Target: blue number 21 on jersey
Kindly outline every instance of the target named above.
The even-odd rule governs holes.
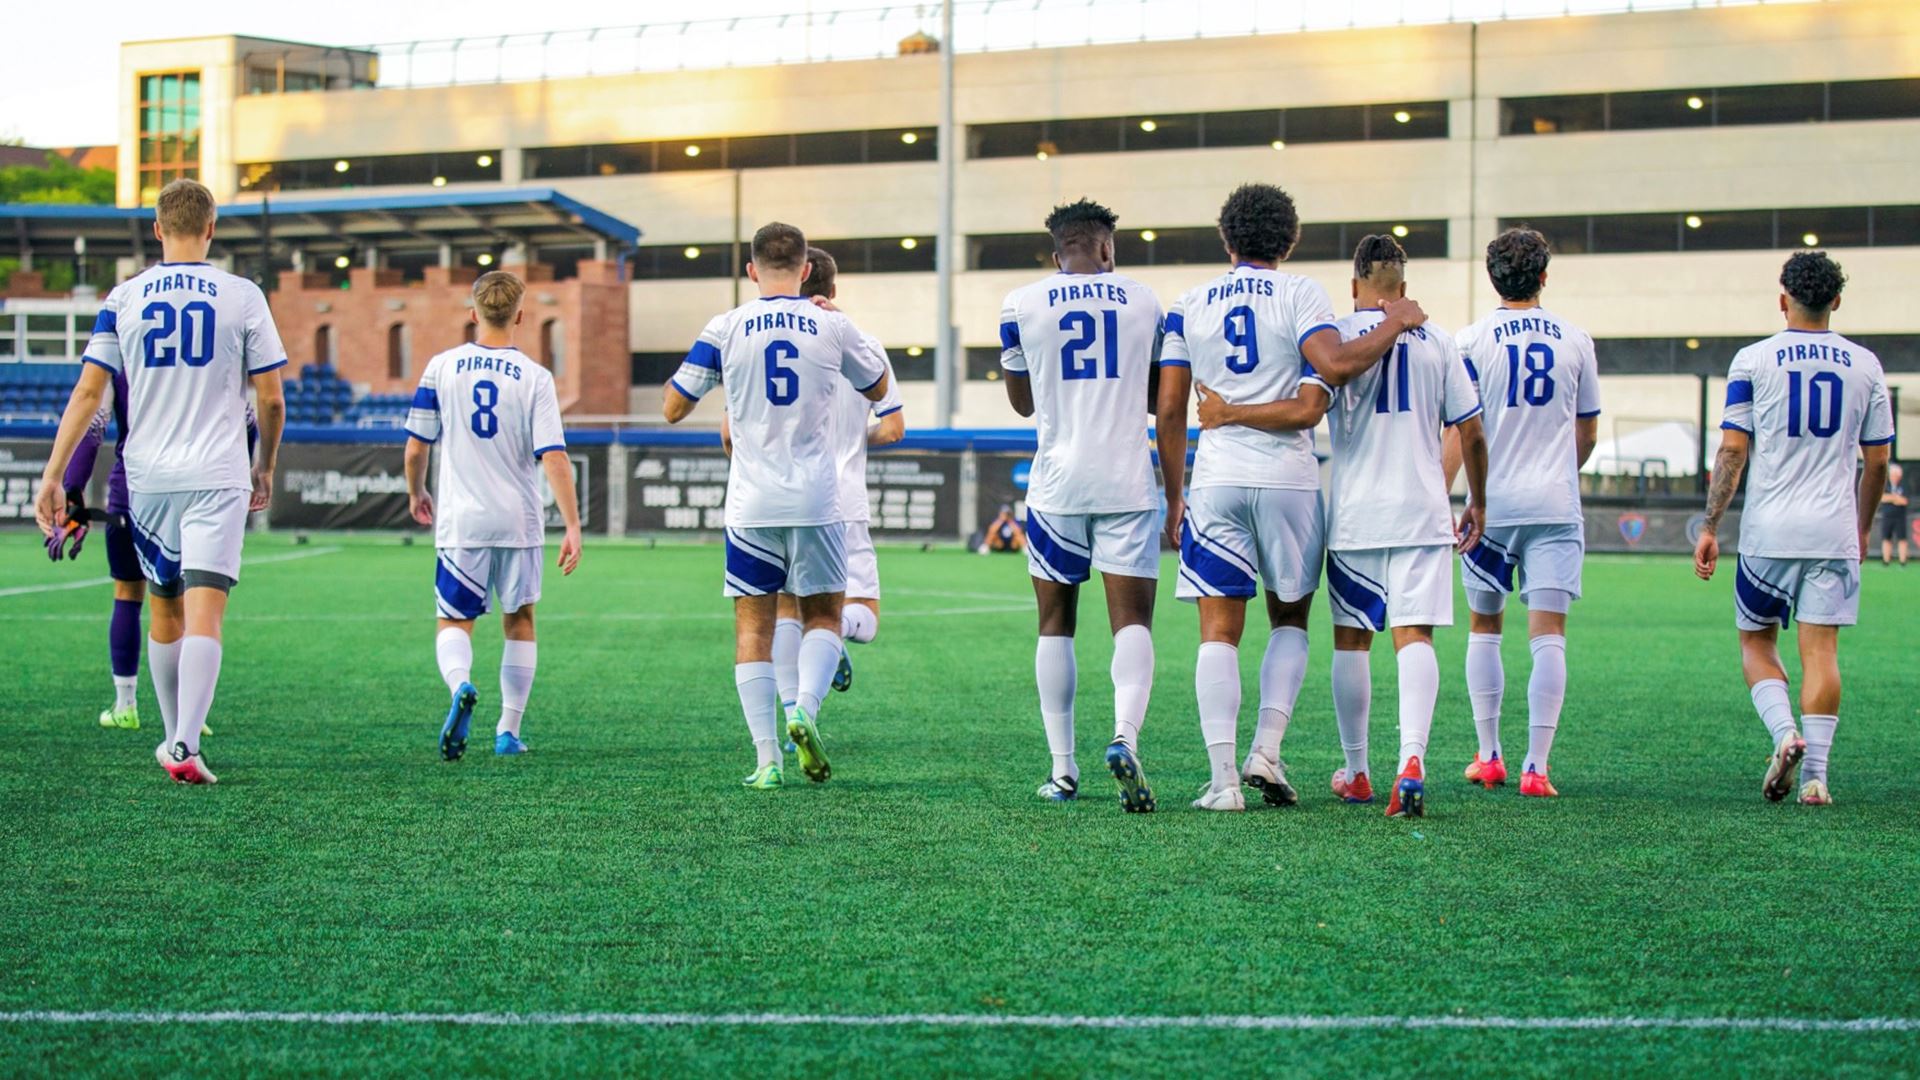
[[[172,367],[182,360],[189,367],[204,367],[214,358],[216,325],[215,311],[207,301],[191,301],[177,309],[171,304],[155,300],[142,310],[142,319],[151,324],[143,335],[142,342],[145,352],[145,367],[149,369]]]
[[[1092,379],[1100,377],[1098,363],[1092,355],[1081,356],[1082,350],[1089,350],[1096,340],[1095,321],[1092,312],[1082,310],[1063,313],[1058,325],[1060,330],[1076,332],[1077,336],[1063,345],[1061,352],[1062,380]],[[1111,379],[1119,378],[1118,357],[1118,312],[1112,308],[1101,312],[1103,317],[1105,377]]]

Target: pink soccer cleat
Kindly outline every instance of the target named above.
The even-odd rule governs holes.
[[[205,764],[200,753],[188,754],[183,742],[177,742],[171,751],[166,754],[162,765],[177,784],[216,784],[218,779]]]
[[[1373,793],[1369,779],[1365,773],[1353,774],[1343,767],[1333,774],[1331,785],[1333,793],[1339,798],[1348,803],[1369,803],[1373,801]]]

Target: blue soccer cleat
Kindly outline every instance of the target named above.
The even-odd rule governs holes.
[[[1041,799],[1058,802],[1067,802],[1076,800],[1078,795],[1077,779],[1069,776],[1052,777],[1037,789],[1036,795]]]
[[[527,745],[514,734],[510,732],[501,732],[496,735],[494,747],[495,754],[503,756],[525,754],[529,752]]]
[[[1119,785],[1121,806],[1127,813],[1153,813],[1156,807],[1155,797],[1133,750],[1122,740],[1116,739],[1106,750],[1106,764]]]
[[[838,692],[847,692],[853,684],[853,670],[848,653],[843,644],[842,652],[837,667],[831,683],[831,688]]]
[[[469,682],[463,682],[454,693],[440,736],[440,750],[444,760],[457,762],[462,756],[466,748],[472,714],[478,699],[477,689]]]

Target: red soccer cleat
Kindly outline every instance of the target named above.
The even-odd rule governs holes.
[[[1472,762],[1465,770],[1465,777],[1469,782],[1479,784],[1489,790],[1506,782],[1508,774],[1504,759],[1497,755],[1490,759],[1483,759],[1477,752]]]
[[[1520,785],[1520,795],[1532,797],[1557,797],[1558,792],[1549,781],[1547,774],[1533,769],[1528,769],[1523,775]]]
[[[1332,792],[1339,798],[1348,803],[1369,803],[1373,801],[1373,793],[1369,779],[1365,773],[1351,774],[1343,767],[1334,773],[1331,783]]]
[[[1396,780],[1386,808],[1386,816],[1391,817],[1405,816],[1424,817],[1424,790],[1422,766],[1418,757],[1411,757]]]
[[[174,748],[161,763],[176,784],[217,784],[217,778],[206,766],[200,754],[186,754],[184,743],[176,743]]]

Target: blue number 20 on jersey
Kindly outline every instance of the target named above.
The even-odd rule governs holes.
[[[144,364],[148,369],[172,367],[182,360],[188,367],[204,367],[212,361],[215,352],[216,318],[212,305],[205,301],[191,301],[176,309],[172,304],[156,301],[146,305],[142,312],[142,319],[153,324],[143,335]]]

